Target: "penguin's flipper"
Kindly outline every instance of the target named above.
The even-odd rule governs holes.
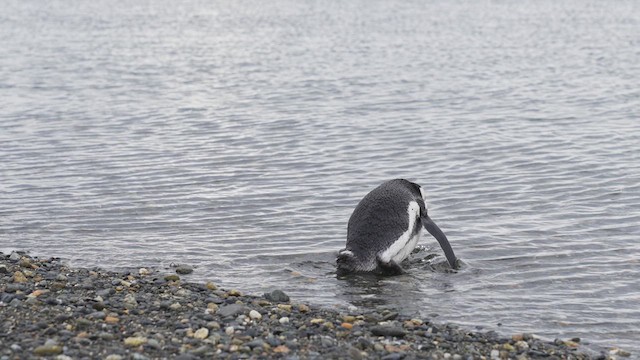
[[[384,276],[385,275],[399,275],[404,274],[406,273],[398,263],[393,260],[391,260],[387,262],[381,260],[379,256],[377,258],[378,268]]]

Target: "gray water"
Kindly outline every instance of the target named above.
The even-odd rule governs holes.
[[[640,1],[473,1],[230,1],[45,1],[3,0],[0,18],[0,250],[22,249],[41,256],[59,256],[76,265],[116,269],[146,266],[164,269],[174,262],[197,266],[191,280],[212,280],[224,286],[256,294],[280,287],[297,300],[344,308],[384,307],[473,328],[493,329],[505,334],[531,332],[549,338],[580,337],[594,346],[620,347],[640,354],[640,85]],[[422,239],[422,247],[405,266],[409,274],[385,279],[337,279],[334,272],[335,252],[344,246],[348,216],[361,198],[382,181],[400,177],[411,179],[426,188],[430,214],[448,236],[464,268],[454,273],[446,271],[443,254],[432,238]]]

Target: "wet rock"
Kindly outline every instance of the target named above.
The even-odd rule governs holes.
[[[127,294],[126,294],[123,301],[124,305],[125,308],[130,309],[136,308],[139,305],[134,294],[129,293]]]
[[[98,312],[94,312],[88,315],[88,318],[93,319],[104,319],[106,318],[106,314],[104,312],[100,311]]]
[[[251,310],[249,313],[249,317],[254,320],[260,320],[262,317],[262,315],[258,312],[255,310]]]
[[[256,348],[256,347],[260,348],[263,347],[264,343],[265,342],[261,339],[255,339],[245,344],[248,346],[252,349]]]
[[[382,321],[387,321],[396,319],[398,317],[399,313],[395,312],[390,312],[382,317]]]
[[[104,289],[96,291],[96,296],[99,296],[103,298],[107,298],[114,293],[115,293],[115,290],[111,288],[106,288],[108,289]]]
[[[5,292],[10,293],[14,293],[19,291],[23,292],[27,289],[26,285],[19,283],[8,283],[5,288]]]
[[[375,326],[371,328],[371,331],[374,335],[379,336],[384,336],[403,337],[406,335],[406,331],[403,329],[399,327],[391,326],[386,326],[382,325],[384,326]]]
[[[134,337],[129,337],[124,339],[124,345],[127,346],[134,347],[139,346],[146,343],[148,341],[146,337],[142,337],[136,336]]]
[[[63,351],[62,347],[56,344],[46,344],[36,347],[33,351],[35,355],[42,356],[49,356],[61,354]]]
[[[180,280],[180,278],[179,276],[174,274],[169,274],[171,275],[166,275],[164,278],[164,280],[169,281],[176,281]]]
[[[289,302],[290,299],[288,295],[286,295],[283,291],[279,290],[275,290],[269,293],[265,293],[264,296],[266,299],[272,302],[277,303]]]
[[[224,318],[237,316],[243,313],[245,308],[244,305],[236,304],[229,304],[231,305],[226,305],[219,308],[217,312],[218,315]]]
[[[27,279],[24,273],[20,271],[16,271],[13,276],[13,282],[16,283],[23,283],[27,282]]]
[[[201,328],[194,332],[194,338],[203,340],[207,338],[209,334],[209,330],[206,328]]]
[[[402,353],[392,353],[381,357],[381,360],[399,360],[404,358],[406,354]]]
[[[21,259],[21,255],[15,251],[11,253],[9,257],[9,260],[15,262],[19,261]]]
[[[191,274],[194,270],[194,268],[188,265],[180,265],[175,269],[176,273],[182,275]]]
[[[131,356],[133,360],[147,360],[150,358],[142,354],[135,352],[131,355]]]

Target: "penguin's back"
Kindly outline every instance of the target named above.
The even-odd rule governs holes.
[[[420,186],[403,179],[397,179],[383,183],[365,196],[356,207],[349,220],[348,224],[346,248],[355,254],[366,255],[374,258],[379,253],[387,249],[407,231],[410,224],[415,222],[410,220],[408,210],[412,202],[421,197]]]

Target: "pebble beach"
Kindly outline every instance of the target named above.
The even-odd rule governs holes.
[[[225,290],[212,283],[191,283],[181,278],[194,270],[188,266],[159,270],[140,268],[126,272],[116,272],[99,269],[71,268],[58,258],[33,257],[21,252],[0,253],[0,360],[40,358],[63,359],[260,359],[484,359],[606,359],[625,358],[632,355],[621,350],[599,352],[582,346],[579,338],[551,341],[540,339],[533,334],[505,334],[472,331],[450,324],[439,324],[426,319],[408,318],[392,311],[354,313],[349,311],[300,303],[286,295],[286,289],[269,292],[260,296],[243,294],[241,290]]]

